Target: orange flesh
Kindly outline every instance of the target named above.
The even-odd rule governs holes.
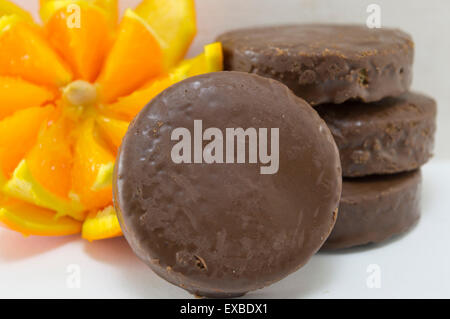
[[[128,95],[152,77],[162,73],[163,67],[163,60],[161,48],[159,42],[148,28],[139,19],[129,16],[125,16],[120,26],[116,40],[106,60],[97,82],[99,86],[102,101],[109,103],[115,101],[118,97]]]
[[[58,55],[52,49],[36,28],[19,19],[14,20],[0,31],[0,75],[17,76],[25,80],[38,84],[59,87],[71,82],[72,74]]]
[[[117,154],[118,149],[121,144],[123,138],[128,128],[129,122],[127,121],[122,121],[110,118],[104,117],[97,117],[97,123],[101,132],[105,138],[111,146],[114,154]]]
[[[197,31],[196,21],[195,0],[144,0],[135,8],[136,13],[144,19],[155,31],[167,45],[164,49],[164,58],[166,67],[170,68],[174,66],[182,60],[194,38]]]
[[[85,2],[96,6],[104,11],[107,17],[108,24],[110,28],[111,29],[112,29],[116,28],[117,24],[118,16],[118,0],[84,0]],[[47,3],[54,1],[58,1],[56,0],[40,0],[40,8],[43,8]],[[41,17],[45,22],[48,18],[48,14],[44,14],[44,16],[43,16],[41,11]]]
[[[44,187],[48,190],[57,195],[67,199],[71,188],[71,173],[73,157],[72,152],[72,142],[70,138],[70,133],[68,121],[61,117],[60,119],[43,129],[34,146],[26,157],[27,163],[33,177]]]
[[[104,207],[111,202],[112,192],[112,185],[106,188],[99,190],[92,189],[102,164],[106,165],[114,162],[114,158],[110,151],[105,146],[100,144],[98,136],[94,129],[95,124],[93,119],[87,119],[81,126],[78,135],[78,139],[75,145],[74,154],[74,161],[72,173],[72,186],[75,193],[79,195],[82,203],[88,210]]]
[[[127,96],[119,98],[118,101],[112,104],[104,106],[103,110],[108,114],[110,114],[128,121],[131,121],[143,107],[151,101],[155,96],[174,83],[169,76],[164,76],[152,81],[153,82],[148,85],[138,90]]]
[[[54,97],[53,93],[45,87],[41,87],[25,81],[19,78],[5,77],[0,77],[0,120],[10,115],[19,110],[35,106],[40,106],[47,102],[51,101]]]
[[[54,14],[44,27],[51,44],[56,50],[70,65],[77,79],[93,82],[99,74],[102,63],[109,47],[109,39],[110,35],[109,31],[108,22],[105,15],[98,9],[87,6],[81,6],[80,19],[80,27],[69,27],[67,22],[70,14],[64,7]]]
[[[34,107],[18,111],[12,116],[6,118],[0,122],[0,164],[2,173],[6,177],[10,177],[19,163],[25,156],[28,150],[35,144],[39,131],[44,123],[54,111],[54,107],[50,106],[45,107]]]

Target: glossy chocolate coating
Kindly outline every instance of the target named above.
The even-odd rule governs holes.
[[[431,158],[434,146],[434,138],[436,127],[436,103],[432,98],[416,93],[406,93],[396,98],[387,98],[375,103],[365,104],[361,102],[349,102],[339,105],[320,105],[316,109],[329,127],[339,148],[343,173],[344,177],[364,176],[375,174],[387,174],[396,173],[418,169]]]
[[[214,297],[233,297],[266,286],[281,279],[305,264],[322,245],[334,226],[341,190],[342,176],[338,151],[329,129],[313,108],[296,96],[283,84],[260,76],[236,72],[219,72],[190,78],[172,86],[153,99],[139,114],[130,127],[123,141],[116,164],[114,187],[115,205],[124,234],[135,253],[160,276],[196,295]],[[183,127],[193,132],[193,120],[202,120],[204,129],[214,127],[224,132],[226,128],[279,128],[280,145],[278,174],[261,175],[258,164],[175,164],[171,159],[171,148],[177,142],[170,139],[172,129]]]
[[[372,243],[377,243],[407,231],[419,221],[421,208],[421,173],[419,169],[415,171],[392,175],[367,177],[350,179],[344,179],[338,219],[334,228],[322,249],[340,249]]]
[[[408,90],[412,80],[412,69],[414,45],[410,36],[400,30],[387,28],[370,29],[363,25],[335,25],[305,24],[242,29],[225,33],[217,38],[223,43],[225,58],[225,68],[229,70],[249,72],[279,80],[312,105],[324,103],[341,103],[351,99],[357,99],[367,102],[377,101],[385,97],[398,95]]]

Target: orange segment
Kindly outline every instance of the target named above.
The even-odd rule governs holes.
[[[98,212],[91,212],[86,219],[83,224],[82,229],[82,237],[90,241],[103,239],[117,237],[122,235],[122,233],[118,219],[115,210],[111,205],[106,208]]]
[[[103,107],[104,112],[123,119],[129,121],[131,121],[143,107],[147,104],[158,94],[165,89],[171,85],[175,83],[170,76],[164,76],[151,81],[151,82],[142,88],[125,97],[120,98],[114,103]]]
[[[77,2],[71,1],[67,1],[68,4],[55,12],[48,21],[45,26],[46,33],[51,44],[56,50],[69,64],[74,72],[76,78],[92,82],[96,79],[109,46],[110,40],[110,33],[106,16],[102,11],[93,6],[80,3],[80,23],[79,27],[73,27],[68,24],[71,14],[68,10],[68,5]]]
[[[17,15],[29,22],[33,22],[33,19],[31,15],[26,11],[12,2],[7,0],[0,0],[0,17],[4,16],[5,15]]]
[[[118,0],[72,0],[72,2],[81,3],[87,3],[95,6],[102,9],[105,12],[110,28],[115,28],[117,24],[118,16]],[[40,0],[40,14],[43,21],[46,22],[50,19],[54,12],[67,4],[63,3],[68,1],[66,0]]]
[[[112,28],[116,28],[118,21],[118,14],[119,10],[118,5],[118,0],[89,0],[92,2],[96,5],[100,7],[107,13],[109,24]]]
[[[117,102],[101,107],[104,113],[129,121],[131,121],[143,107],[149,103],[155,96],[173,84],[189,77],[205,73],[221,71],[223,68],[223,59],[221,43],[217,42],[205,46],[203,53],[191,59],[186,60],[180,63],[170,71],[168,75],[158,77],[152,80],[142,88],[125,97],[119,98]]]
[[[78,139],[75,146],[74,155],[74,161],[72,175],[72,184],[73,190],[80,198],[83,205],[89,210],[104,207],[110,203],[112,198],[112,188],[111,183],[102,181],[104,172],[112,170],[114,163],[114,157],[105,145],[102,144],[97,132],[94,130],[95,124],[92,118],[85,121],[80,128],[78,134]]]
[[[142,17],[152,28],[156,33],[167,45],[164,51],[165,67],[171,67],[178,63],[183,58],[195,36],[196,32],[196,21],[195,4],[194,0],[143,0],[136,9],[136,13]]]
[[[26,236],[30,235],[49,236],[59,236],[75,234],[79,233],[83,224],[68,217],[55,218],[55,214],[53,211],[35,206],[15,199],[5,197],[0,200],[0,223],[4,225],[8,228],[19,232]]]
[[[32,82],[44,85],[61,86],[71,81],[72,77],[71,73],[59,57],[40,34],[37,28],[28,24],[17,16],[5,16],[0,19],[0,75],[17,76]]]
[[[18,111],[12,116],[6,118],[0,122],[0,168],[4,177],[9,178],[19,163],[35,143],[40,129],[55,110],[50,106],[46,107],[34,107]]]
[[[53,193],[63,198],[69,199],[68,196],[71,189],[72,148],[72,143],[70,139],[70,126],[63,117],[49,126],[45,127],[39,136],[36,143],[27,156],[26,160],[31,173],[35,180],[42,186]]]
[[[106,139],[111,145],[116,153],[121,143],[123,138],[127,131],[130,122],[122,121],[102,116],[100,116],[96,120],[101,132]]]
[[[162,73],[163,69],[162,50],[161,52],[162,42],[156,36],[149,26],[131,10],[127,10],[119,29],[116,41],[113,46],[100,74],[98,81],[102,100],[106,102],[114,102],[118,97],[127,95],[140,86],[150,78]]]
[[[19,110],[35,106],[40,106],[54,98],[54,96],[52,92],[46,88],[35,85],[18,78],[4,77],[0,77],[0,119],[10,115]]]

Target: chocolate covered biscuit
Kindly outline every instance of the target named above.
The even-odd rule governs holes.
[[[374,176],[350,179],[344,179],[338,219],[330,236],[324,245],[323,249],[340,249],[372,243],[377,243],[408,231],[420,218],[421,178],[421,171],[417,171],[385,176]]]
[[[316,109],[329,127],[339,148],[342,167],[344,177],[364,176],[374,174],[386,174],[397,173],[417,169],[427,162],[432,155],[434,144],[434,136],[436,128],[436,102],[431,98],[421,94],[408,92],[397,98],[387,98],[375,103],[365,104],[358,102],[347,102],[341,105],[320,105]]]
[[[115,205],[124,234],[135,253],[161,277],[197,295],[213,297],[233,297],[266,286],[281,279],[304,265],[326,240],[335,222],[341,190],[341,171],[338,151],[329,129],[314,109],[279,82],[251,74],[234,72],[219,72],[190,78],[174,85],[156,97],[139,114],[131,125],[123,141],[116,164],[114,187]],[[249,133],[244,143],[237,142],[237,149],[224,147],[230,142],[228,132],[241,128]],[[192,149],[179,153],[179,134],[192,137]],[[278,156],[276,167],[261,159],[276,152]],[[214,150],[209,147],[212,140],[223,146]],[[250,146],[258,140],[258,152],[254,152]],[[238,146],[246,149],[244,158],[237,150]],[[259,135],[251,135],[252,129],[257,131]]]
[[[296,95],[303,98],[312,105],[324,103],[341,103],[351,99],[357,99],[367,102],[377,101],[385,97],[399,95],[407,91],[411,84],[414,47],[411,37],[400,30],[387,28],[371,29],[362,25],[329,25],[312,24],[308,25],[290,25],[242,29],[225,33],[217,38],[223,43],[226,69],[253,73],[281,81],[294,91]]]

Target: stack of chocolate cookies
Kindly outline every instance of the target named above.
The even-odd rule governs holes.
[[[300,268],[321,248],[337,249],[381,241],[410,229],[420,217],[420,167],[431,157],[435,128],[436,105],[433,99],[417,93],[408,92],[412,80],[413,42],[407,34],[393,29],[370,29],[361,26],[299,25],[240,30],[224,34],[219,38],[224,47],[226,72],[210,73],[189,78],[170,87],[157,96],[137,115],[124,137],[116,163],[113,186],[115,206],[123,232],[134,252],[162,278],[196,295],[210,297],[235,297],[274,283]]]
[[[428,161],[432,155],[436,125],[436,104],[433,99],[425,95],[409,91],[412,80],[414,45],[410,35],[396,29],[370,29],[365,26],[349,25],[292,25],[285,26],[244,29],[228,32],[217,38],[223,44],[225,56],[225,70],[253,73],[280,81],[286,85],[297,95],[312,105],[329,126],[340,152],[343,178],[343,187],[337,222],[324,247],[328,249],[346,248],[384,240],[407,231],[417,222],[420,216],[421,175],[420,167]]]

